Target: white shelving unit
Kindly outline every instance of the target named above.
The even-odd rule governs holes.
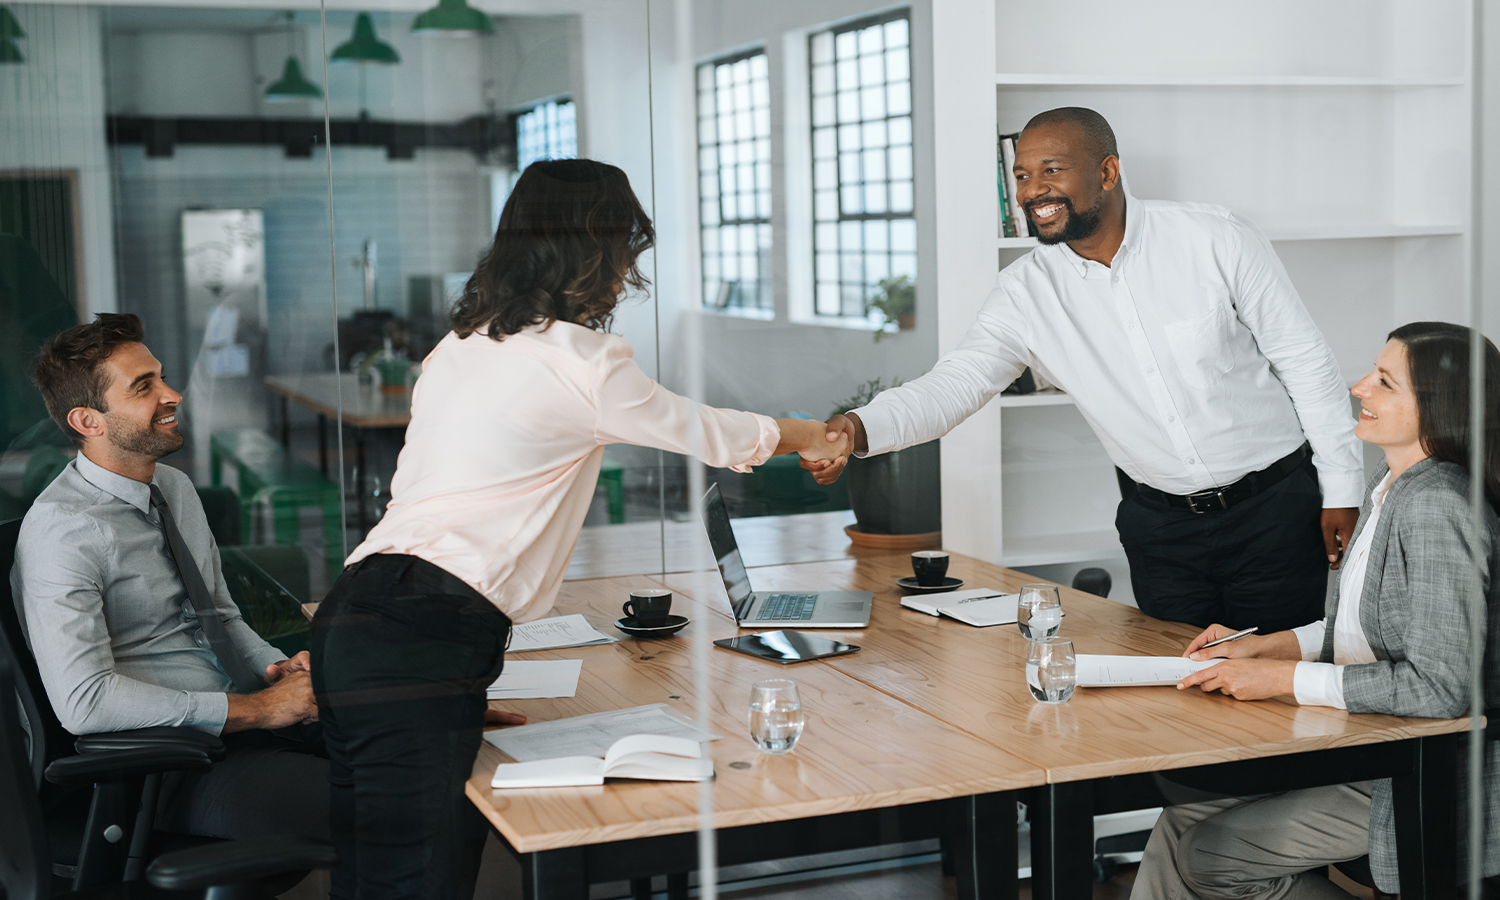
[[[1037,246],[1033,238],[1000,238],[993,153],[983,162],[968,145],[981,131],[1015,132],[1042,109],[1074,105],[1096,108],[1116,130],[1128,186],[1136,197],[1199,201],[1232,207],[1266,232],[1351,384],[1364,373],[1391,327],[1417,319],[1466,320],[1470,183],[1472,0],[1260,0],[1252,4],[1204,4],[1195,0],[1143,0],[1123,8],[1110,0],[1084,0],[1064,5],[1001,0],[958,0],[956,8],[934,16],[936,42],[969,50],[966,59],[936,58],[937,130],[940,344],[946,350],[972,319],[995,272]],[[1112,524],[1118,493],[1110,461],[1067,394],[1003,397],[944,440],[944,532],[947,545],[1014,566],[1116,558],[1121,554]],[[992,234],[982,265],[972,243],[943,235],[945,219]],[[973,32],[988,29],[993,45],[983,47]],[[991,280],[981,289],[981,264]]]

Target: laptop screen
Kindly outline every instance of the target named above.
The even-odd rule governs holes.
[[[749,599],[752,591],[732,529],[728,512],[717,485],[713,483],[704,496],[704,507],[705,523],[711,547],[727,593],[738,615],[742,603]]]

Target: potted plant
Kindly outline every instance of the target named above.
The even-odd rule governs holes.
[[[893,323],[901,330],[909,330],[915,328],[915,310],[916,288],[914,281],[908,276],[902,275],[882,279],[878,284],[878,289],[868,301],[867,311],[878,311],[883,318],[882,328],[874,332],[877,343],[887,332],[886,327]]]
[[[846,471],[850,504],[856,516],[858,534],[907,537],[911,546],[937,545],[936,533],[941,530],[940,469],[939,442],[935,440],[898,451],[864,458],[850,458]],[[862,383],[854,394],[836,406],[831,414],[842,414],[866,405],[886,387],[879,378]],[[900,385],[897,378],[889,387]]]

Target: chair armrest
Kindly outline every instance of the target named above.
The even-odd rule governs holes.
[[[63,785],[91,784],[120,781],[132,778],[172,771],[197,771],[210,769],[214,762],[201,750],[189,748],[148,748],[81,754],[56,760],[46,768],[45,777],[52,783]]]
[[[146,879],[155,888],[172,891],[191,891],[220,886],[250,883],[288,872],[332,868],[338,864],[340,857],[331,845],[302,838],[271,836],[224,842],[165,854],[156,858],[147,869]]]
[[[78,737],[75,743],[76,752],[83,754],[144,749],[160,750],[177,749],[197,750],[205,754],[213,761],[221,761],[225,755],[225,747],[220,737],[197,729],[180,726],[158,726],[124,731],[89,734]]]

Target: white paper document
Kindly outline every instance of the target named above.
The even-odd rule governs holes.
[[[506,662],[501,676],[487,688],[487,700],[555,698],[570,698],[575,697],[583,660],[540,660],[534,661],[516,660]]]
[[[1175,686],[1182,678],[1218,663],[1220,659],[1197,661],[1182,657],[1125,656],[1076,654],[1077,687],[1135,686]]]
[[[693,722],[663,703],[649,705],[486,732],[485,740],[518,762],[573,756],[604,757],[618,739],[638,734],[664,735],[701,742],[720,739],[718,735],[700,729]]]
[[[1014,607],[1019,595],[1015,594],[1006,594],[998,589],[981,588],[932,594],[918,594],[903,596],[900,602],[901,606],[934,616],[939,616],[942,607],[991,598],[1009,597],[1012,610],[1011,622],[1015,622]]]
[[[545,618],[513,626],[507,655],[512,653],[613,643],[618,639],[597,631],[581,613],[571,615]]]

